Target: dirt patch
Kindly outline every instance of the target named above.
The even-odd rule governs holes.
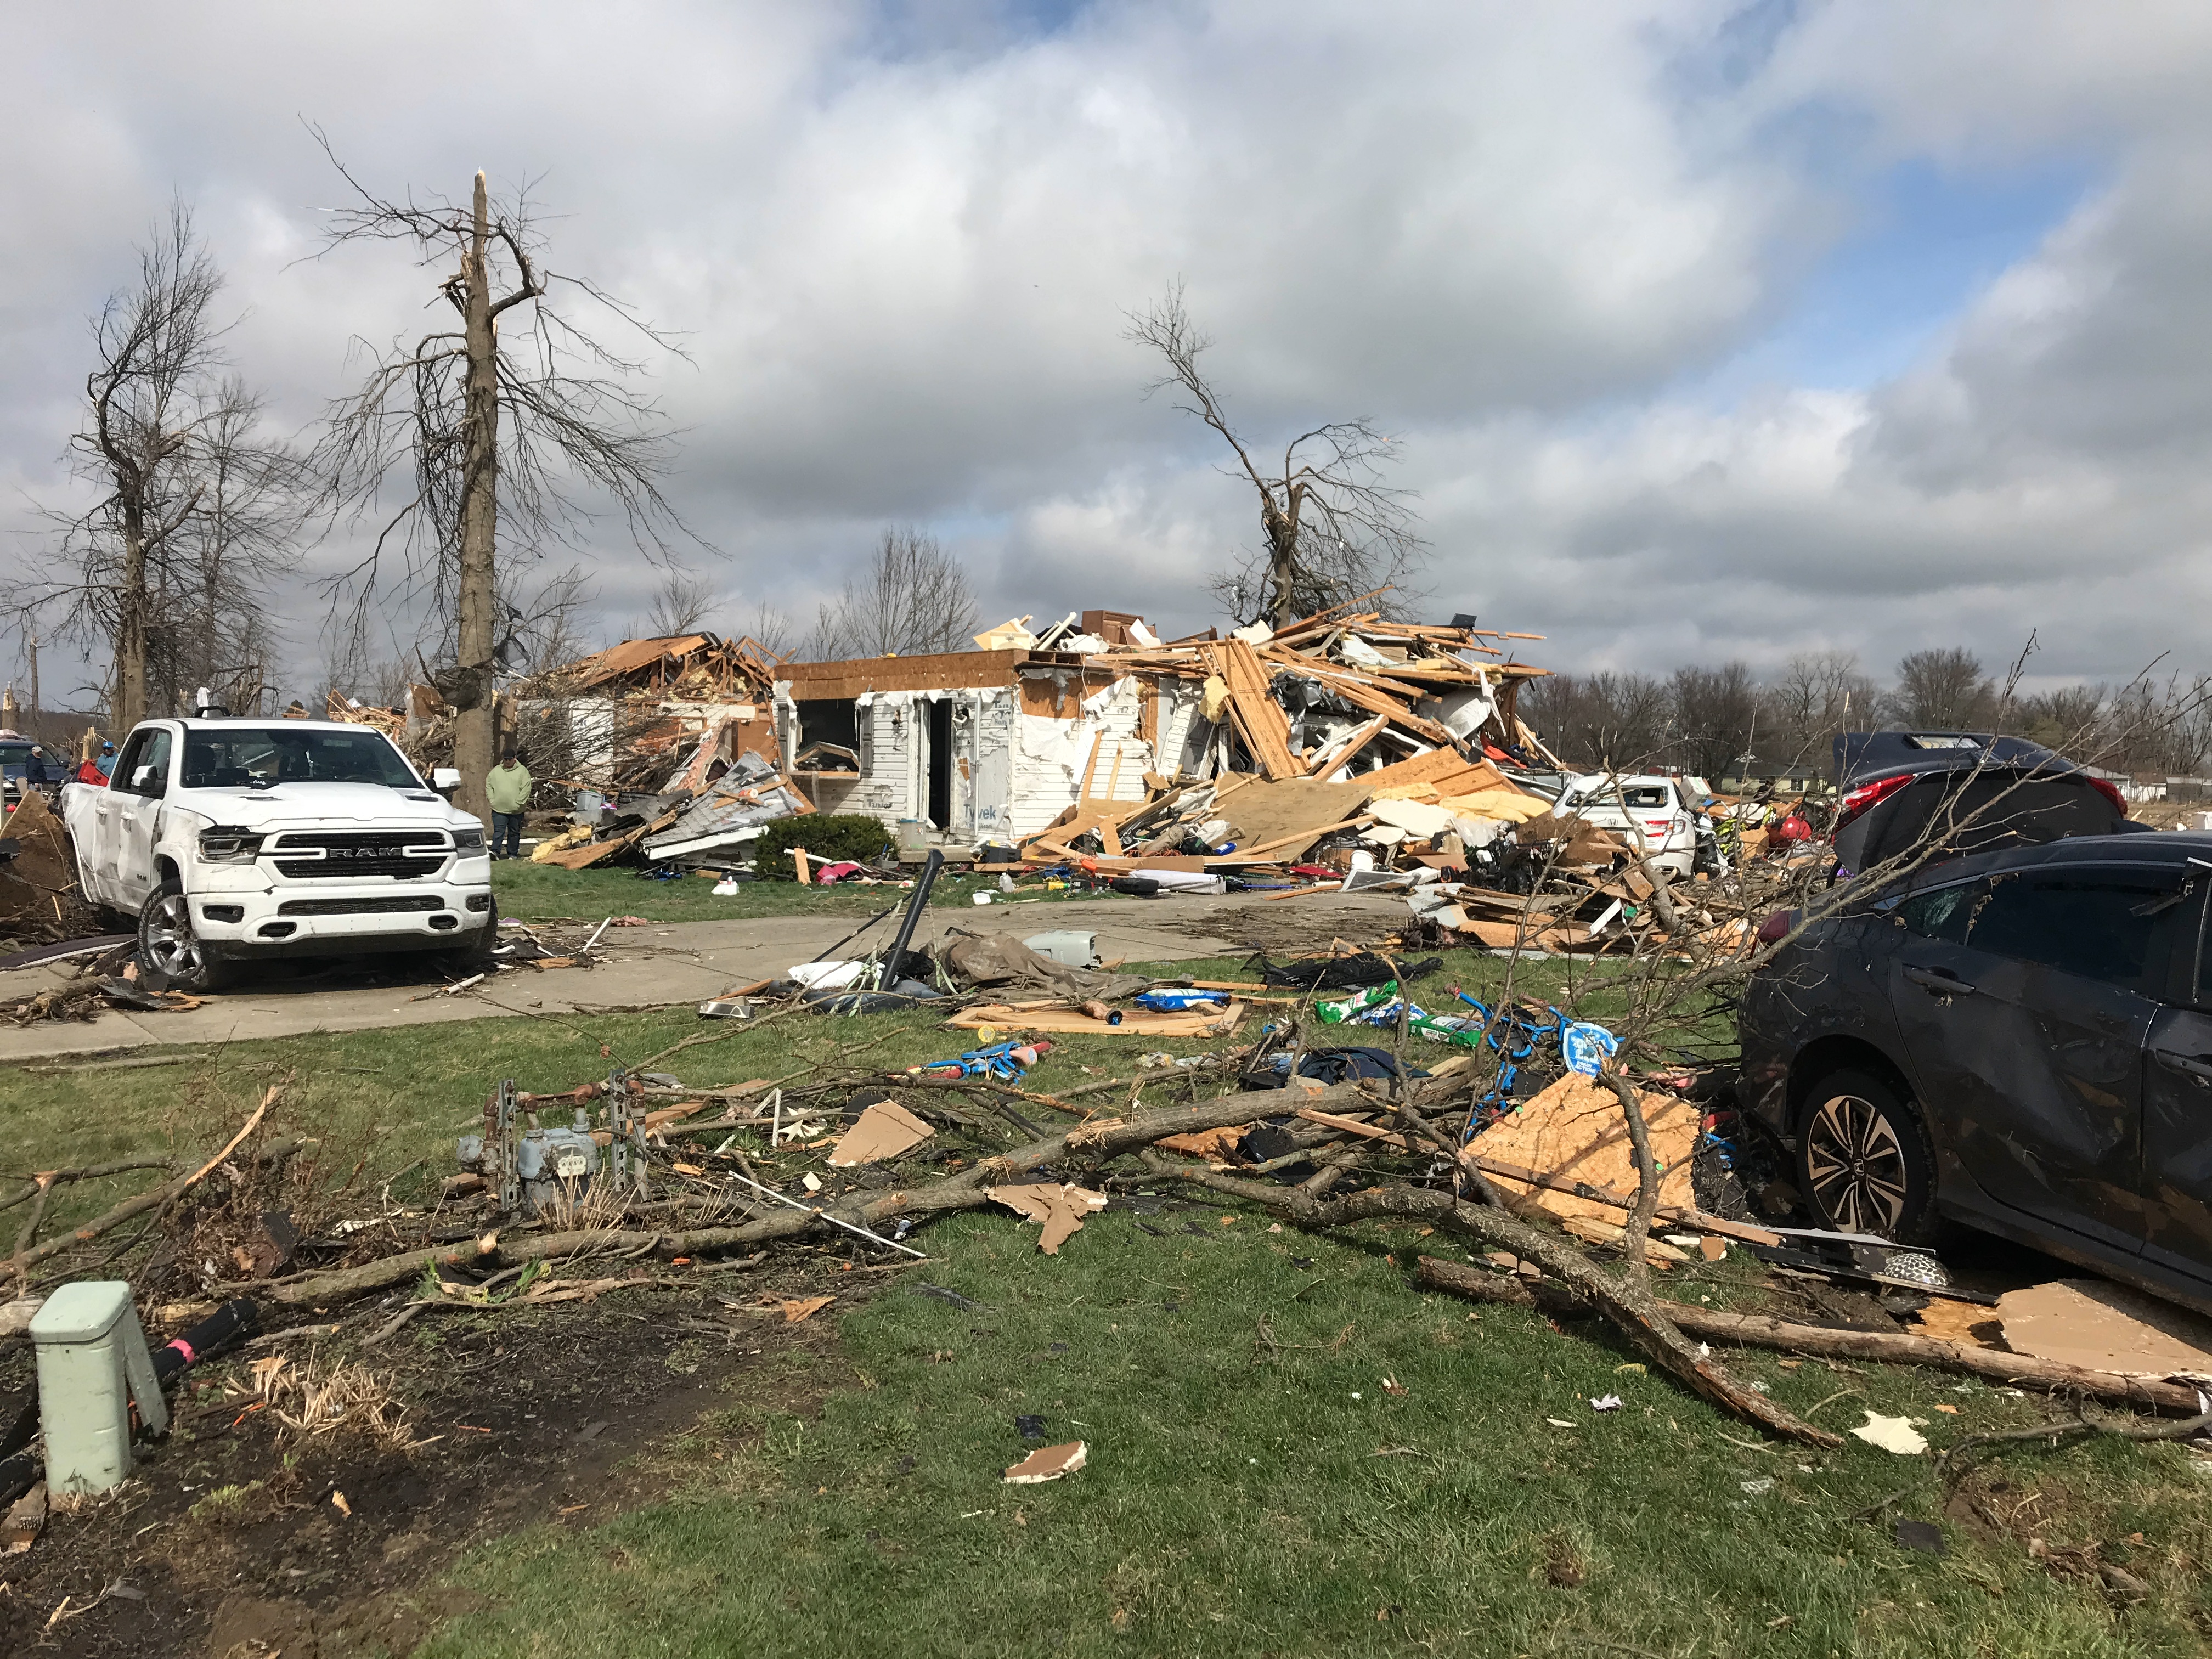
[[[247,1364],[274,1352],[305,1360],[310,1341],[263,1347],[197,1370],[173,1401],[178,1424],[166,1443],[142,1443],[133,1479],[110,1498],[56,1514],[30,1553],[0,1563],[0,1653],[64,1652],[92,1659],[203,1654],[219,1659],[282,1653],[289,1659],[404,1658],[444,1619],[477,1604],[435,1582],[471,1544],[532,1525],[592,1526],[666,1492],[670,1477],[635,1454],[744,1394],[748,1401],[805,1410],[817,1388],[793,1357],[835,1344],[830,1317],[790,1324],[726,1304],[836,1291],[840,1312],[877,1290],[890,1275],[847,1271],[826,1255],[754,1273],[702,1273],[696,1286],[616,1291],[589,1304],[431,1315],[362,1359],[388,1383],[416,1444],[406,1449],[365,1433],[298,1434],[255,1403]],[[3,1381],[23,1382],[19,1349]],[[381,1316],[356,1313],[352,1324],[368,1331]]]
[[[1192,938],[1229,939],[1243,950],[1283,957],[1324,950],[1332,936],[1347,945],[1365,948],[1393,933],[1407,918],[1401,903],[1388,908],[1370,899],[1335,900],[1319,895],[1274,902],[1219,902],[1198,915],[1178,918],[1169,925]]]

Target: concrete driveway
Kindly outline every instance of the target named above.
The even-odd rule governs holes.
[[[435,995],[441,981],[427,966],[417,971],[403,957],[364,958],[354,963],[285,963],[257,970],[235,990],[210,998],[198,1010],[159,1013],[107,1010],[90,1023],[53,1021],[0,1030],[0,1064],[19,1064],[160,1045],[200,1044],[519,1015],[623,1012],[695,1003],[821,957],[858,925],[854,918],[791,916],[747,921],[656,924],[607,932],[592,968],[505,970],[465,993]],[[1273,902],[1243,895],[1148,900],[1121,897],[1035,906],[1015,903],[926,912],[914,942],[929,944],[952,928],[1024,935],[1066,928],[1094,932],[1106,961],[1149,962],[1326,948],[1334,936],[1360,944],[1382,936],[1407,919],[1402,901],[1381,895],[1318,894]],[[67,981],[67,969],[36,968],[0,974],[0,1000],[14,1000]],[[896,916],[876,923],[846,954],[888,945]]]

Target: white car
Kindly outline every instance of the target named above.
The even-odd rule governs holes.
[[[458,963],[486,951],[495,939],[496,917],[483,825],[423,781],[389,738],[368,726],[293,720],[167,719],[143,722],[129,735],[106,786],[72,782],[63,788],[62,811],[88,901],[136,921],[143,957],[179,989],[216,989],[236,963],[262,957],[419,950],[450,952]],[[459,783],[459,775],[441,771],[435,780],[445,789]]]
[[[1616,833],[1642,848],[1648,861],[1672,878],[1687,879],[1692,872],[1698,849],[1694,820],[1676,779],[1658,775],[1620,776],[1595,773],[1570,779],[1555,809],[1561,817],[1575,817],[1597,828]]]

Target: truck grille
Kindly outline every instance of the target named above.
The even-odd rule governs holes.
[[[450,843],[441,831],[358,831],[291,832],[279,836],[269,851],[280,876],[289,878],[324,880],[342,878],[386,878],[401,880],[425,878],[439,872],[450,855]]]
[[[436,895],[375,896],[364,896],[350,898],[282,901],[277,912],[283,916],[369,914],[435,911],[444,908],[444,900]]]

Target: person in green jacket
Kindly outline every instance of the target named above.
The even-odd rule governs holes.
[[[533,778],[511,744],[502,749],[500,763],[487,773],[485,786],[487,800],[493,815],[490,854],[493,859],[519,858],[525,811],[534,785]]]

